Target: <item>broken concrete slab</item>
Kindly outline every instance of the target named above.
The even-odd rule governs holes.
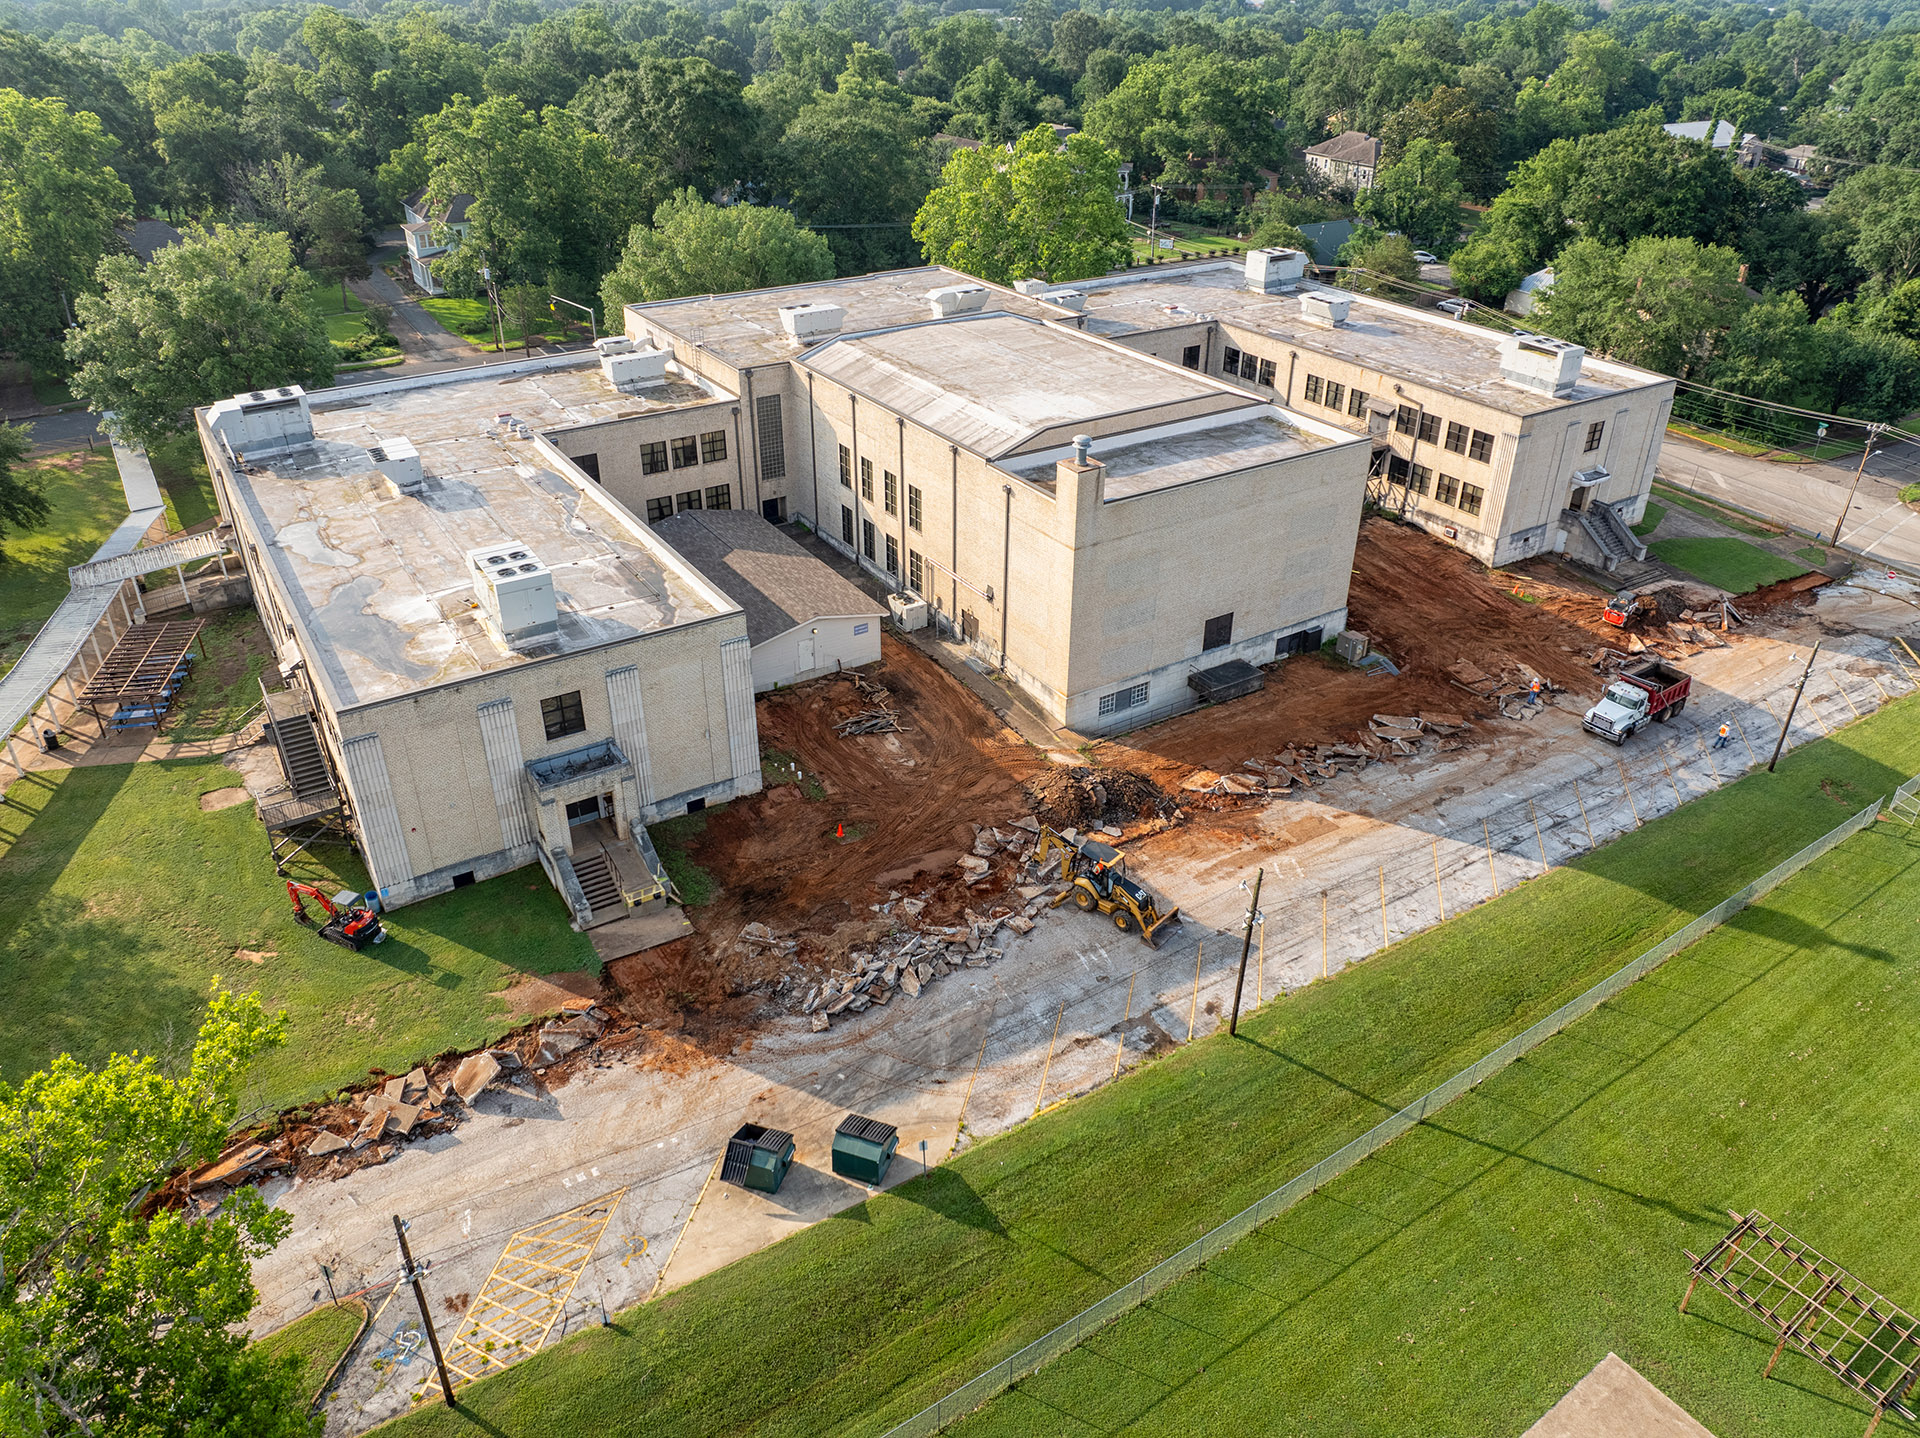
[[[195,1189],[217,1183],[230,1183],[272,1158],[272,1152],[261,1144],[249,1143],[230,1151],[214,1163],[194,1174],[189,1185]]]
[[[336,1152],[348,1148],[349,1144],[348,1138],[328,1131],[324,1131],[315,1136],[306,1151],[308,1156],[317,1157]]]
[[[471,1104],[475,1098],[499,1077],[503,1067],[493,1053],[484,1051],[470,1056],[462,1061],[452,1076],[451,1085],[454,1092],[464,1102]]]

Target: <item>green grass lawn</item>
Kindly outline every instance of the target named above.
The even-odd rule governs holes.
[[[1519,1433],[1611,1350],[1626,1359],[1716,1433],[1857,1437],[1870,1405],[1792,1350],[1767,1382],[1761,1375],[1777,1335],[1705,1284],[1679,1315],[1689,1250],[1702,1254],[1731,1224],[1726,1211],[1759,1209],[1900,1303],[1920,1304],[1920,1238],[1905,1205],[1920,1178],[1920,920],[1920,838],[1902,823],[1874,826],[1578,1024],[953,1430],[968,1437],[1041,1433],[1402,1435]]]
[[[186,1052],[214,978],[291,1012],[291,1040],[257,1066],[246,1107],[278,1108],[332,1091],[378,1066],[397,1073],[447,1048],[481,1045],[508,1027],[501,992],[520,974],[588,969],[596,964],[588,939],[570,929],[562,902],[536,867],[401,909],[388,918],[389,940],[356,955],[296,925],[251,803],[203,813],[200,796],[239,785],[239,776],[214,759],[95,767],[40,773],[12,784],[0,816],[0,967],[8,1000],[0,1017],[0,1080],[15,1081],[62,1050],[95,1064],[114,1051]],[[327,891],[365,888],[365,873],[339,849],[322,851],[334,868],[300,873]]]
[[[200,659],[176,699],[165,728],[166,738],[178,742],[205,741],[236,731],[244,718],[262,702],[261,676],[272,661],[268,641],[256,611],[250,608],[213,616],[205,622],[200,635]]]
[[[103,446],[91,456],[83,449],[23,466],[21,473],[43,485],[52,511],[46,526],[29,532],[10,529],[5,539],[6,562],[0,565],[0,674],[12,667],[41,626],[69,593],[67,567],[87,561],[127,514],[125,496],[111,452]]]
[[[1666,506],[1650,499],[1646,503],[1642,521],[1632,527],[1632,531],[1637,537],[1644,538],[1656,529],[1667,513]]]
[[[419,303],[448,331],[465,336],[484,350],[493,350],[493,317],[488,301],[441,296],[420,299]],[[578,326],[578,335],[567,321],[555,319],[534,330],[531,342],[539,344],[586,337],[585,326]],[[510,322],[505,325],[506,347],[510,349],[522,345],[522,330]]]
[[[328,338],[337,343],[353,339],[365,331],[360,317],[366,309],[366,304],[337,284],[322,284],[316,288],[312,305],[313,312],[326,320]]]
[[[1804,567],[1742,540],[1729,537],[1686,537],[1656,541],[1648,547],[1653,555],[1699,579],[1736,595],[1804,573]]]
[[[1920,709],[1899,703],[1783,760],[1779,773],[1737,783],[1350,970],[1242,1018],[1242,1038],[1210,1037],[958,1157],[946,1165],[531,1359],[463,1394],[462,1411],[416,1411],[398,1422],[402,1436],[590,1430],[598,1437],[875,1434],[1126,1282],[1490,1049],[1920,769]],[[1428,1352],[1393,1331],[1389,1353],[1369,1350],[1383,1320],[1350,1291],[1340,1330],[1298,1341],[1284,1364],[1381,1375],[1367,1402],[1412,1401],[1405,1363]],[[1300,1251],[1283,1287],[1225,1297],[1218,1323],[1188,1309],[1192,1343],[1253,1337],[1235,1309],[1328,1283],[1359,1254],[1353,1248]],[[1492,1356],[1529,1348],[1530,1313],[1496,1308],[1481,1292],[1490,1275],[1452,1272],[1433,1287],[1507,1321],[1487,1342]],[[1574,1359],[1508,1380],[1507,1407],[1494,1427],[1438,1422],[1425,1433],[1517,1433],[1536,1415],[1514,1401],[1513,1383],[1557,1384]],[[1564,1046],[1560,1066],[1591,1073],[1620,1060],[1607,1017]],[[1810,1086],[1830,1069],[1795,1058],[1808,1040],[1774,1033],[1767,1056]],[[1906,1234],[1856,1259],[1897,1286],[1914,1240]],[[1398,1204],[1407,1216],[1447,1199],[1455,1187],[1419,1172]],[[1842,1074],[1835,1100],[1878,1087],[1887,1105],[1906,1103],[1907,1085]],[[1125,1420],[1145,1378],[1116,1371],[1107,1418]],[[1185,1432],[1276,1432],[1274,1414],[1248,1422],[1191,1424]],[[1088,1431],[1080,1419],[1057,1414],[1023,1420],[1025,1432]],[[1569,1248],[1583,1240],[1586,1208],[1567,1206],[1556,1231]],[[1403,1140],[1372,1166],[1390,1174],[1404,1146],[1417,1164],[1425,1137]],[[1636,1203],[1626,1193],[1591,1185],[1581,1202]],[[1517,1240],[1502,1280],[1544,1282],[1546,1273],[1519,1275]],[[1605,1108],[1624,1131],[1640,1131],[1646,1116]],[[1603,1308],[1611,1291],[1585,1284],[1576,1301]],[[1740,1349],[1743,1382],[1765,1359]],[[1902,1189],[1885,1190],[1885,1212],[1896,1216]],[[1661,1253],[1670,1281],[1682,1271],[1676,1255]],[[1714,1097],[1729,1092],[1736,1074],[1717,1075]]]
[[[302,1360],[301,1391],[309,1403],[314,1400],[333,1367],[357,1336],[366,1317],[366,1307],[357,1299],[345,1303],[318,1308],[292,1323],[258,1340],[253,1346],[274,1356],[293,1354]]]
[[[1809,565],[1817,568],[1823,566],[1828,562],[1829,556],[1826,550],[1816,545],[1808,545],[1794,551],[1795,555]]]
[[[1782,532],[1777,528],[1770,528],[1740,514],[1663,485],[1654,485],[1654,491],[1667,503],[1677,505],[1732,529],[1758,537],[1770,538],[1777,537]]]
[[[151,448],[148,456],[164,494],[170,527],[175,530],[188,529],[218,516],[218,507],[212,484],[197,435],[189,433],[172,437]]]

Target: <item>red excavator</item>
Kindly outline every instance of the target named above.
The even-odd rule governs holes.
[[[374,943],[383,941],[386,936],[378,915],[365,905],[351,902],[348,894],[340,894],[338,902],[314,886],[287,880],[287,889],[296,921],[304,926],[311,926],[313,921],[304,904],[303,898],[311,897],[326,915],[326,921],[319,926],[319,935],[324,939],[357,952]]]

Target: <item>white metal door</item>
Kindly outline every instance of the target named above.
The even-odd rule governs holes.
[[[815,667],[815,639],[811,635],[798,639],[795,677],[807,674]]]

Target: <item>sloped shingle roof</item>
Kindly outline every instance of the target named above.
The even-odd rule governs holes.
[[[744,610],[750,643],[757,645],[816,619],[831,617],[885,617],[885,608],[750,510],[724,511],[686,511],[653,524],[654,532]]]
[[[1367,167],[1377,166],[1382,142],[1358,130],[1349,130],[1323,143],[1308,147],[1304,153],[1310,156]]]

